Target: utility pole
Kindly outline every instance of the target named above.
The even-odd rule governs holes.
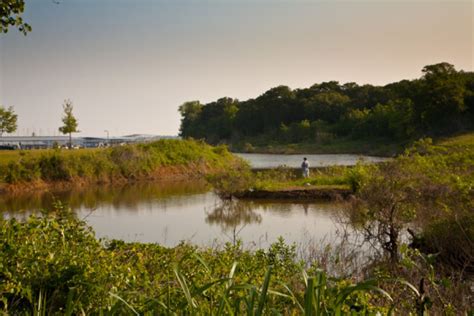
[[[108,130],[104,130],[105,133],[106,131],[107,137],[107,145],[110,145],[109,138],[109,131]]]

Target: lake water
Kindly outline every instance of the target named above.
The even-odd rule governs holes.
[[[84,219],[94,228],[97,236],[122,240],[158,243],[169,246],[177,245],[181,240],[204,246],[219,245],[241,239],[247,248],[265,248],[280,236],[284,237],[287,241],[300,243],[312,239],[318,240],[332,236],[336,229],[332,214],[339,208],[336,204],[263,201],[236,201],[224,203],[201,182],[189,182],[155,183],[149,182],[132,184],[124,186],[94,187],[85,189],[9,196],[5,195],[0,198],[1,210],[5,217],[25,217],[31,213],[44,209],[51,209],[56,201],[60,201],[74,210],[79,218]]]
[[[260,154],[238,153],[235,154],[243,158],[249,162],[252,168],[260,169],[275,168],[281,166],[285,166],[291,168],[299,168],[305,156],[308,160],[311,167],[324,167],[333,165],[346,166],[350,166],[354,165],[359,161],[370,163],[374,163],[386,161],[388,158],[369,156],[346,154],[329,154],[325,155],[307,154],[294,154],[290,155],[268,154]]]
[[[247,248],[265,248],[281,236],[288,242],[304,243],[310,240],[316,241],[333,239],[339,227],[334,217],[342,206],[334,203],[303,203],[296,201],[246,201],[222,202],[204,182],[188,181],[185,182],[149,182],[133,183],[122,186],[94,186],[86,188],[62,191],[0,196],[0,211],[7,217],[24,217],[33,212],[52,209],[54,203],[60,201],[75,211],[78,217],[87,221],[94,229],[98,237],[156,243],[172,246],[184,241],[203,246],[219,245],[241,239]],[[240,156],[251,160],[251,165],[256,168],[274,167],[282,164],[298,168],[302,155],[266,155],[240,154]],[[338,164],[348,165],[356,163],[360,156],[350,155],[306,155],[313,166]],[[380,161],[370,156],[366,161]]]

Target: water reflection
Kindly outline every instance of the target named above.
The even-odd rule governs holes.
[[[302,210],[304,215],[307,215],[310,210],[311,206],[315,206],[315,203],[310,203],[306,202],[302,203],[298,201],[287,201],[261,200],[257,201],[241,200],[224,200],[217,204],[215,208],[210,212],[206,212],[206,223],[213,225],[219,225],[223,231],[228,231],[242,225],[253,224],[259,224],[262,220],[262,215],[257,213],[257,211],[269,212],[279,216],[288,216],[298,208]],[[320,206],[324,205],[323,210],[328,213],[335,213],[340,207],[340,205],[336,203],[319,203],[316,205]]]
[[[215,207],[211,213],[207,213],[206,222],[212,225],[218,224],[225,232],[231,229],[234,229],[239,226],[244,225],[255,223],[260,223],[262,220],[262,216],[254,212],[251,203],[247,203],[242,201],[234,200],[225,200]]]
[[[339,207],[336,203],[300,203],[296,201],[237,201],[223,203],[203,182],[161,182],[137,183],[120,186],[97,186],[73,190],[28,194],[0,195],[0,209],[6,217],[24,218],[31,212],[51,209],[55,201],[59,201],[73,209],[79,218],[84,219],[91,225],[99,239],[103,237],[133,241],[158,243],[168,246],[173,246],[184,240],[194,244],[206,246],[241,239],[245,246],[257,248],[264,248],[282,236],[289,242],[299,243],[308,238],[316,240],[335,233],[337,229],[332,217]]]
[[[248,200],[225,200],[217,203],[211,210],[206,212],[205,222],[211,226],[218,226],[221,230],[227,241],[234,243],[239,239],[248,240],[247,236],[254,236],[252,240],[248,241],[251,246],[258,247],[269,243],[269,238],[278,237],[278,233],[289,241],[296,241],[294,234],[297,233],[298,237],[301,241],[309,236],[324,237],[332,232],[327,231],[326,228],[334,229],[335,225],[332,219],[333,215],[338,213],[341,206],[335,203],[301,203],[297,201],[265,200],[250,201]],[[262,234],[258,235],[258,227]],[[288,224],[285,228],[285,223]]]
[[[370,156],[347,154],[261,154],[241,153],[237,153],[237,155],[243,158],[249,162],[252,168],[260,169],[265,168],[275,168],[279,166],[286,166],[290,168],[299,168],[301,164],[303,157],[307,157],[312,167],[321,167],[337,165],[344,166],[349,166],[354,165],[359,161],[361,161],[369,163],[386,161],[388,158]]]
[[[185,182],[148,182],[132,183],[121,185],[92,186],[65,190],[19,193],[21,194],[8,194],[0,195],[0,212],[11,214],[16,214],[20,212],[29,212],[41,210],[49,210],[53,208],[55,203],[59,201],[73,210],[84,208],[89,209],[95,209],[103,207],[111,207],[114,209],[125,209],[128,211],[137,211],[148,205],[159,203],[163,207],[170,203],[175,204],[183,201],[183,197],[205,193],[210,189],[204,181],[187,181]]]

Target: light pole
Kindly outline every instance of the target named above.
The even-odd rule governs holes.
[[[105,133],[106,131],[107,137],[107,145],[109,145],[109,131],[108,130],[104,130]]]

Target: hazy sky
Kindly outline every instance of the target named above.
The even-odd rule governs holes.
[[[423,65],[446,61],[454,64],[457,69],[473,71],[473,1],[380,1],[226,0],[205,1],[157,0],[61,0],[57,5],[51,0],[26,0],[25,20],[34,28],[26,37],[13,29],[5,35],[0,35],[0,104],[14,107],[19,117],[19,134],[55,134],[60,125],[63,99],[72,99],[82,136],[105,136],[104,130],[109,130],[112,136],[139,133],[173,135],[178,133],[180,116],[176,109],[185,101],[196,100],[208,102],[227,95],[242,100],[260,95],[269,88],[283,84],[295,88],[304,88],[318,82],[333,80],[348,82],[379,84],[420,77]]]

